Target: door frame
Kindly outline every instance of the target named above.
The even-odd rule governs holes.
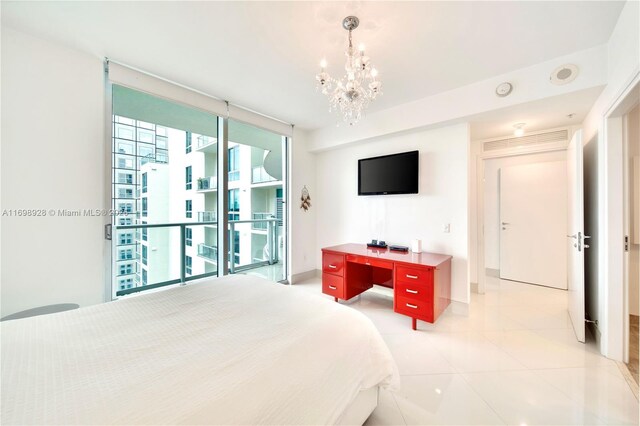
[[[624,163],[625,153],[625,125],[623,117],[637,104],[633,96],[634,90],[640,90],[640,72],[636,71],[616,96],[602,117],[603,141],[599,147],[599,197],[599,239],[602,243],[598,254],[599,262],[602,267],[599,272],[599,292],[603,297],[599,297],[599,305],[601,328],[601,352],[606,356],[618,361],[628,360],[628,349],[629,327],[628,285],[625,272],[626,258],[623,243],[625,228],[625,184],[624,171],[627,167]]]
[[[477,284],[477,293],[484,294],[486,290],[486,283],[485,274],[486,272],[484,243],[485,245],[484,230],[485,204],[484,195],[485,186],[484,182],[485,164],[485,160],[559,151],[566,151],[569,142],[574,132],[580,127],[576,126],[570,126],[527,133],[523,136],[528,136],[562,130],[568,130],[568,140],[539,146],[531,146],[520,148],[512,148],[501,150],[494,152],[483,152],[482,147],[484,143],[508,138],[510,136],[473,141],[475,152],[475,173],[470,173],[474,178],[476,190],[475,192],[476,204],[476,254]]]

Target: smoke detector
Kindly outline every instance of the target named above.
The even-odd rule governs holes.
[[[550,78],[551,83],[555,85],[564,85],[569,83],[573,81],[577,78],[579,71],[577,66],[573,64],[565,64],[558,67],[551,73]]]

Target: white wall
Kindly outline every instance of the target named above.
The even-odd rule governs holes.
[[[610,279],[612,270],[609,266],[608,257],[621,248],[620,239],[608,237],[609,223],[608,212],[618,207],[612,205],[607,192],[607,188],[616,169],[613,165],[618,149],[605,141],[605,115],[622,92],[640,70],[640,3],[636,1],[627,1],[607,45],[607,85],[583,122],[583,140],[585,144],[585,153],[589,158],[585,157],[585,184],[585,198],[588,204],[585,210],[585,233],[592,235],[592,255],[587,254],[586,271],[587,312],[591,319],[599,322],[595,334],[602,334],[601,349],[604,354],[616,360],[622,360],[623,352],[623,322],[622,279]],[[590,261],[589,256],[598,258]],[[622,169],[619,162],[617,171]],[[614,273],[622,274],[621,270]]]
[[[504,167],[519,165],[553,161],[566,161],[566,151],[556,151],[551,152],[514,156],[484,160],[484,232],[485,268],[500,270],[500,221],[499,198],[499,170]]]
[[[290,244],[291,274],[294,275],[316,270],[316,221],[318,208],[315,155],[307,150],[308,136],[303,130],[295,129],[290,148],[291,152],[290,159],[290,189],[291,193],[290,218]],[[311,208],[307,211],[301,210],[300,205],[301,192],[305,184],[309,192],[311,199]]]
[[[469,132],[467,123],[430,130],[424,130],[390,136],[377,140],[323,152],[317,154],[317,195],[315,204],[317,223],[317,247],[314,253],[317,267],[320,268],[322,247],[345,243],[365,243],[373,238],[385,240],[389,244],[410,245],[412,239],[422,239],[424,251],[449,254],[453,256],[452,284],[452,300],[469,303],[468,258],[468,168]],[[357,196],[357,163],[358,159],[407,151],[420,150],[420,172],[419,195]],[[451,226],[451,233],[443,233],[443,226],[448,222]]]
[[[2,128],[1,199],[2,209],[105,209],[105,138],[104,89],[102,63],[99,59],[2,27]],[[34,307],[57,303],[77,303],[83,306],[101,302],[105,299],[103,224],[109,220],[103,217],[47,217],[2,217],[1,316]]]

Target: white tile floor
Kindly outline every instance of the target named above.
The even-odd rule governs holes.
[[[367,421],[367,425],[440,424],[468,425],[475,424],[554,425],[577,424],[638,425],[638,403],[615,363],[599,354],[593,342],[582,344],[575,340],[567,312],[567,293],[563,291],[507,281],[487,276],[487,292],[483,295],[473,294],[469,315],[458,315],[449,310],[433,325],[418,321],[418,331],[412,331],[410,319],[393,312],[391,295],[386,290],[366,292],[349,306],[367,315],[378,328],[396,360],[401,376],[401,388],[396,392],[382,391],[378,407]],[[321,295],[321,281],[317,278],[296,285]]]

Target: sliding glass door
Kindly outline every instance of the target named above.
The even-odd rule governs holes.
[[[115,212],[112,236],[112,298],[132,293],[229,273],[257,274],[273,281],[286,280],[286,178],[287,138],[237,121],[222,118],[206,112],[122,86],[112,84],[112,204]]]
[[[197,278],[217,275],[217,151],[218,117],[204,112],[117,85],[112,85],[112,199],[115,215],[112,244],[113,248],[113,297],[172,284],[181,283]]]
[[[274,281],[286,280],[286,208],[286,161],[287,139],[280,135],[238,121],[228,120],[228,223],[230,250],[229,273],[244,273],[261,276]]]

